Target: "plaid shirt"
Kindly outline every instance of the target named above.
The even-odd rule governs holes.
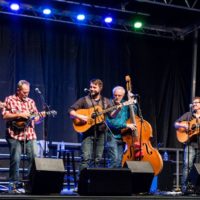
[[[27,98],[25,100],[21,100],[17,95],[14,95],[6,97],[5,102],[6,106],[4,107],[2,111],[2,115],[5,115],[6,113],[10,113],[14,114],[24,112],[28,112],[32,114],[34,114],[38,113],[34,100]],[[30,125],[23,130],[19,131],[16,131],[16,130],[12,128],[12,123],[10,123],[14,120],[9,120],[6,125],[7,129],[7,131],[6,131],[8,135],[9,136],[14,139],[19,140],[21,141],[25,139],[28,140],[32,140],[37,138],[36,135],[34,127],[35,126],[34,121],[31,121]]]

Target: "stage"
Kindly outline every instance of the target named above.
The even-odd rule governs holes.
[[[147,199],[169,199],[171,200],[176,198],[177,199],[185,199],[183,200],[192,199],[199,199],[200,195],[195,194],[189,195],[184,195],[179,191],[157,191],[153,193],[134,194],[130,195],[104,195],[106,196],[100,195],[80,195],[76,192],[74,192],[74,190],[63,189],[60,194],[37,195],[23,194],[24,195],[18,194],[8,194],[8,192],[7,191],[3,192],[0,193],[0,199],[8,200],[9,199],[37,200],[41,199],[42,200],[52,199],[53,200],[59,199],[74,200],[117,200],[121,199],[125,200],[136,199],[140,200]]]
[[[2,194],[1,196],[0,194],[0,199],[5,199],[3,200],[11,199],[15,199],[34,200],[38,200],[40,199],[45,200],[50,199],[54,200],[58,199],[77,200],[115,200],[124,199],[122,200],[138,199],[142,200],[145,199],[169,199],[171,200],[176,198],[177,199],[199,199],[200,197],[200,196],[189,196],[175,195],[170,194],[172,195],[141,195],[123,196],[88,196],[70,195],[50,195],[46,196],[32,195],[7,195]]]

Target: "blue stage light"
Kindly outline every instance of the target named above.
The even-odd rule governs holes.
[[[83,14],[78,14],[77,16],[77,20],[81,21],[85,20],[85,15]]]
[[[48,15],[52,14],[51,13],[51,9],[47,8],[43,9],[43,14]]]
[[[19,4],[17,3],[14,3],[10,4],[10,9],[14,11],[18,11],[20,8]]]
[[[113,19],[111,18],[113,17],[107,17],[103,20],[107,23],[111,23]]]

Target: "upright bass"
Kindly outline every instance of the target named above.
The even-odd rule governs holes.
[[[152,136],[152,128],[150,124],[148,122],[141,118],[136,115],[135,115],[134,111],[133,106],[129,106],[130,113],[130,117],[127,122],[127,124],[132,123],[136,125],[136,130],[133,131],[129,129],[123,129],[122,132],[122,136],[123,140],[126,144],[127,148],[123,155],[122,162],[122,166],[124,166],[125,162],[128,161],[147,161],[151,164],[154,171],[154,175],[158,175],[161,171],[163,167],[163,161],[161,156],[157,149],[153,148],[151,144],[150,139]],[[126,87],[128,94],[128,99],[132,98],[131,96],[132,88],[130,76],[127,75],[125,78],[126,80]]]

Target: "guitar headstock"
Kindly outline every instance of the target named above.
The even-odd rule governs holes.
[[[53,110],[46,112],[47,115],[52,115],[52,117],[55,117],[57,115],[57,111]]]
[[[129,100],[122,103],[123,106],[126,106],[131,105],[137,103],[137,101],[133,98],[129,99]]]

